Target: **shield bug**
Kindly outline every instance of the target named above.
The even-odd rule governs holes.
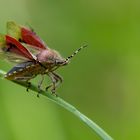
[[[63,66],[67,65],[72,57],[78,53],[81,49],[86,47],[87,45],[82,46],[77,50],[70,56],[66,58],[64,58],[55,50],[51,49],[38,37],[34,31],[26,27],[20,26],[13,22],[8,22],[7,25],[7,34],[5,35],[0,35],[0,50],[1,54],[3,53],[9,61],[15,62],[17,63],[5,76],[5,78],[14,81],[22,81],[27,82],[27,91],[31,83],[29,81],[34,78],[38,75],[40,74],[42,77],[41,81],[39,81],[38,86],[38,93],[40,93],[42,84],[44,79],[44,76],[47,75],[49,76],[52,82],[51,84],[46,87],[46,91],[50,88],[52,93],[55,93],[56,88],[58,84],[62,82],[62,77],[55,73],[55,70],[62,66]]]

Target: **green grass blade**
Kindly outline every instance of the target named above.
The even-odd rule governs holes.
[[[56,103],[67,110],[74,114],[76,116],[90,128],[91,128],[91,130],[95,132],[97,134],[104,140],[113,140],[113,138],[109,135],[99,126],[93,121],[83,114],[77,109],[73,106],[67,102],[62,99],[63,98],[57,97],[55,96],[50,93],[46,92],[42,90],[40,93],[42,95],[48,97],[48,99]],[[31,85],[30,89],[36,92],[37,93],[38,93],[38,89],[37,86],[33,85]],[[27,86],[26,83],[16,81],[16,83],[14,80],[14,84],[15,83],[22,86],[26,87]],[[0,71],[0,78],[3,77],[4,77],[5,72],[1,70]]]

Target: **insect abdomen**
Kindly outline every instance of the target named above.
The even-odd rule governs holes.
[[[42,69],[42,67],[38,64],[33,63],[35,62],[30,61],[28,62],[24,62],[17,65],[8,72],[5,76],[6,79],[13,80],[18,80],[25,81],[29,80],[33,78],[38,74],[40,74],[40,73]]]

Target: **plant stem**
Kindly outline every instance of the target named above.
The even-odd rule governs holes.
[[[94,122],[86,116],[79,111],[73,106],[62,99],[63,98],[57,97],[55,96],[42,90],[40,93],[41,94],[47,97],[48,97],[48,99],[56,103],[61,106],[67,110],[71,112],[76,116],[90,128],[91,128],[91,130],[95,132],[104,140],[112,140],[114,139],[110,136],[100,127]],[[13,81],[11,81],[25,87],[27,87],[27,84],[25,82]],[[31,85],[30,89],[38,93],[38,89],[35,85]],[[0,71],[0,77],[4,77],[5,72],[1,70]]]

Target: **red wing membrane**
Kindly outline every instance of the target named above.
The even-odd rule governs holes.
[[[45,43],[35,34],[36,33],[26,28],[22,27],[21,30],[22,41],[26,43],[34,46],[39,49],[46,49],[46,47]]]
[[[33,60],[34,59],[30,52],[19,42],[15,39],[7,35],[6,34],[6,39],[7,47],[6,45],[7,49],[6,47],[7,51],[17,54],[18,54],[22,56],[31,60]]]

